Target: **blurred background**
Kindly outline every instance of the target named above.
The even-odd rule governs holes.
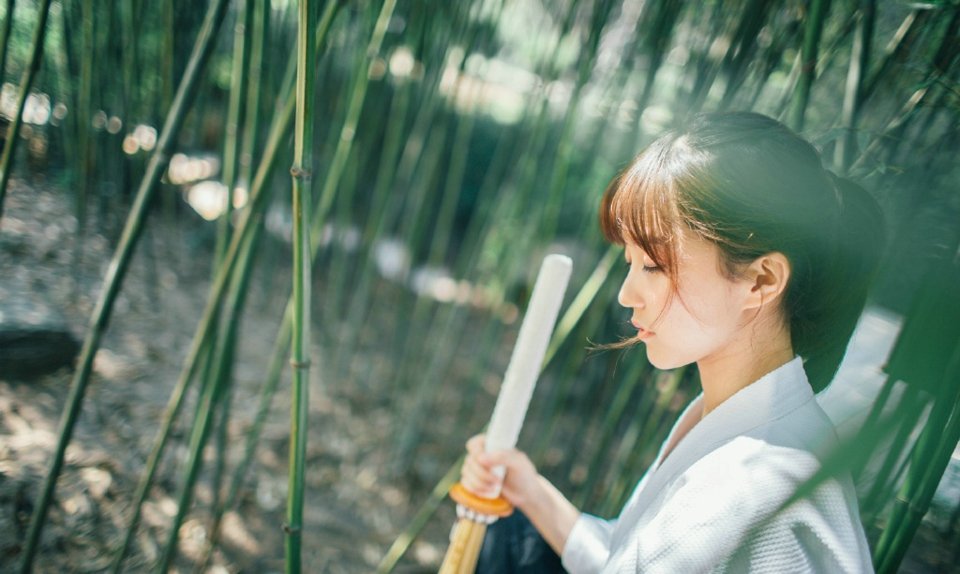
[[[696,111],[755,110],[778,118],[818,145],[826,165],[866,186],[886,210],[890,240],[881,274],[839,378],[820,398],[846,443],[835,463],[854,472],[876,565],[881,572],[960,572],[960,557],[960,370],[960,192],[960,4],[952,0],[552,0],[328,0],[317,4],[314,48],[304,53],[315,77],[315,95],[305,104],[314,152],[308,158],[312,255],[309,431],[303,536],[304,568],[319,572],[435,572],[455,513],[444,493],[456,476],[463,443],[487,423],[541,258],[552,251],[572,256],[575,270],[520,443],[548,477],[587,511],[613,517],[642,474],[680,409],[699,391],[694,369],[660,372],[647,364],[642,349],[594,350],[630,334],[628,316],[615,302],[626,269],[619,249],[603,243],[595,215],[603,188],[645,144]],[[298,14],[296,0],[3,0],[0,13],[0,460],[0,571],[12,571],[31,552],[35,571],[143,571],[162,565],[181,571],[281,571],[291,409],[289,354],[293,226],[291,199]]]

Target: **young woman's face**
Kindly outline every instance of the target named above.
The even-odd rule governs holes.
[[[638,338],[646,344],[648,360],[657,368],[668,369],[724,356],[725,351],[734,352],[731,343],[741,336],[746,320],[744,309],[745,295],[749,290],[741,281],[728,279],[721,273],[719,249],[709,241],[687,234],[678,253],[678,286],[674,287],[668,274],[655,266],[653,260],[637,245],[628,242],[624,253],[631,268],[619,292],[619,303],[632,311],[631,322],[638,331]]]

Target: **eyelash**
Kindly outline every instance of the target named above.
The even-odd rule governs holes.
[[[662,271],[662,268],[656,265],[652,266],[642,265],[641,270],[647,273],[656,273]],[[626,260],[626,264],[632,268],[632,262]]]

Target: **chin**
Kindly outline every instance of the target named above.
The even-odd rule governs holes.
[[[655,352],[652,352],[648,346],[647,351],[647,359],[649,363],[659,370],[670,370],[686,366],[695,362],[695,360],[672,356],[664,356]]]

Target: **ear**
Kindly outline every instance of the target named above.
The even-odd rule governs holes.
[[[749,289],[747,300],[747,308],[752,309],[773,303],[785,292],[791,273],[790,263],[786,256],[779,252],[772,252],[759,257],[749,264],[745,274]]]

